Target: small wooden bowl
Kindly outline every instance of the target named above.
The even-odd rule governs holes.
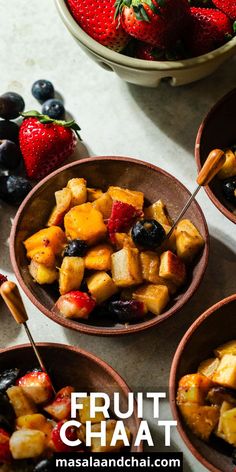
[[[12,264],[17,278],[24,292],[40,311],[56,322],[66,327],[89,334],[102,335],[116,335],[127,334],[145,330],[161,322],[178,311],[190,298],[197,289],[201,281],[207,265],[209,248],[209,236],[206,222],[203,214],[197,202],[193,202],[187,213],[186,217],[191,219],[200,231],[206,243],[204,249],[195,263],[189,279],[182,291],[169,304],[166,311],[160,316],[151,316],[142,322],[128,325],[115,325],[108,316],[104,321],[93,316],[92,321],[80,322],[66,319],[52,311],[53,306],[59,295],[58,291],[49,286],[42,287],[34,282],[28,271],[28,261],[26,257],[23,241],[35,232],[44,227],[54,203],[54,192],[66,185],[67,181],[73,177],[84,177],[90,187],[98,187],[106,190],[109,185],[115,185],[143,191],[145,195],[147,202],[152,203],[161,198],[166,204],[171,217],[175,219],[186,202],[189,196],[188,190],[175,178],[161,169],[145,162],[123,157],[100,157],[84,159],[65,166],[51,174],[39,183],[30,193],[19,208],[13,224],[10,239],[10,251]]]
[[[235,321],[236,305],[236,294],[220,301],[206,311],[193,323],[184,336],[178,347],[174,357],[170,373],[169,390],[171,408],[174,418],[178,423],[178,430],[188,448],[197,459],[209,470],[213,472],[232,472],[234,469],[231,457],[222,451],[218,444],[213,442],[206,443],[197,438],[189,429],[185,423],[176,404],[176,397],[179,380],[185,375],[196,372],[199,365],[205,359],[212,357],[213,351],[216,347],[226,342],[236,338],[236,325]]]
[[[117,391],[120,395],[120,401],[121,411],[127,411],[129,387],[115,370],[105,362],[91,353],[78,348],[66,345],[53,343],[37,343],[38,347],[56,390],[68,385],[74,386],[76,392],[99,392],[108,394],[111,401],[111,414],[113,411],[113,394]],[[4,349],[0,349],[0,373],[5,370],[16,367],[22,369],[22,373],[26,372],[38,366],[37,360],[29,344],[24,344]],[[137,416],[136,405],[135,403],[135,410],[132,416],[125,421],[126,426],[130,429],[132,436],[131,452],[142,452],[143,446],[134,446],[135,438],[139,427],[140,421]]]
[[[201,124],[197,136],[195,146],[195,157],[199,172],[203,165],[210,151],[215,148],[226,149],[236,143],[235,108],[236,110],[236,87],[215,104]],[[205,189],[209,197],[217,208],[230,220],[234,223],[236,223],[236,208],[232,205],[224,198],[221,187],[221,182],[216,177]]]

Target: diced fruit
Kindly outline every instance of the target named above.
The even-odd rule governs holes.
[[[80,257],[84,256],[88,249],[88,245],[85,240],[75,239],[71,241],[70,241],[66,248],[65,249],[64,253],[64,257]]]
[[[58,272],[55,268],[49,267],[43,264],[41,264],[32,259],[30,264],[29,267],[29,271],[32,277],[37,283],[41,285],[54,283],[58,278]]]
[[[220,346],[216,349],[214,351],[215,355],[219,358],[221,359],[225,354],[230,354],[236,356],[236,340],[232,340]]]
[[[29,429],[23,429],[14,432],[10,439],[10,450],[14,459],[20,459],[35,458],[41,456],[44,452],[46,448],[46,442],[44,433],[40,431]]]
[[[0,286],[9,279],[6,278],[8,277],[1,274],[0,275]]]
[[[25,107],[25,104],[23,98],[18,94],[14,92],[7,92],[0,96],[0,116],[1,118],[9,120],[18,118],[23,111]]]
[[[65,234],[60,227],[56,226],[51,226],[51,227],[43,229],[37,232],[24,241],[24,243],[27,253],[27,257],[31,259],[31,251],[35,251],[36,248],[40,250],[46,247],[46,248],[50,247],[55,255],[57,255],[61,253],[64,247],[66,240]]]
[[[45,116],[46,115],[55,120],[64,120],[65,118],[65,108],[61,100],[55,99],[50,99],[43,103],[42,112]]]
[[[183,376],[179,382],[177,397],[177,404],[188,403],[195,403],[199,405],[204,405],[207,394],[209,390],[213,385],[212,381],[208,378],[200,373],[190,374]]]
[[[175,230],[177,255],[186,262],[191,262],[192,260],[204,245],[204,241],[201,235],[197,229],[190,220],[186,219],[180,221],[177,226]]]
[[[124,444],[122,440],[117,441],[115,446],[111,446],[111,442],[114,432],[116,424],[116,420],[108,420],[106,423],[106,446],[101,446],[101,439],[96,437],[92,438],[91,441],[91,452],[95,453],[102,452],[108,453],[111,452],[119,452],[124,446]],[[94,432],[100,432],[101,430],[101,424],[94,424],[91,429]],[[129,441],[130,443],[131,438],[131,434],[128,428],[125,428],[126,434]]]
[[[224,181],[223,180],[222,187],[223,193],[225,197],[228,201],[234,205],[236,205],[236,177],[233,177]]]
[[[37,371],[32,372],[28,373],[22,377],[17,381],[17,385],[20,386],[27,397],[31,399],[34,403],[39,404],[45,403],[51,398],[53,390],[51,382],[49,376],[45,372]]]
[[[102,194],[99,198],[95,199],[95,200],[93,203],[94,208],[101,212],[103,216],[104,220],[106,220],[111,217],[110,216],[112,211],[113,202],[111,197],[107,191],[106,193]]]
[[[155,315],[160,315],[163,311],[169,301],[169,295],[168,288],[163,285],[153,285],[149,285],[143,286],[137,289],[133,294],[134,299],[144,303],[149,311]]]
[[[218,367],[220,362],[219,359],[215,358],[211,358],[204,361],[199,365],[198,372],[207,377],[211,379],[212,379],[213,374],[214,374]]]
[[[236,389],[236,355],[229,354],[225,354],[221,359],[219,365],[212,378],[214,382],[215,382],[226,387]]]
[[[91,188],[87,187],[87,201],[89,202],[93,202],[98,199],[103,195],[103,191],[100,189],[95,188]]]
[[[234,177],[236,174],[236,156],[234,152],[230,149],[229,149],[225,151],[225,154],[226,158],[225,162],[220,170],[217,175],[220,180],[228,179],[230,177]]]
[[[94,244],[98,241],[105,237],[107,230],[105,225],[103,221],[103,217],[101,213],[93,207],[93,204],[88,202],[74,207],[67,213],[64,219],[64,223],[67,236],[72,239],[80,239],[84,240],[89,244]]]
[[[140,256],[142,271],[142,275],[144,280],[148,282],[152,283],[156,285],[165,285],[168,289],[170,294],[174,294],[175,293],[177,289],[175,285],[172,282],[165,279],[159,276],[159,272],[160,258],[158,254],[154,252],[150,251],[140,252]]]
[[[72,199],[71,204],[73,206],[80,205],[86,202],[87,198],[87,189],[86,184],[87,186],[86,180],[82,178],[74,178],[70,180],[69,180],[67,184],[67,186],[71,191],[72,195]]]
[[[4,175],[0,175],[0,198],[7,203],[15,205],[19,205],[27,195],[31,191],[32,187],[28,180],[24,178],[19,176],[9,175],[10,176]]]
[[[61,267],[59,271],[59,289],[61,296],[73,290],[79,290],[84,274],[84,269],[85,267],[83,258],[79,257],[64,257],[62,263]]]
[[[103,302],[108,299],[117,292],[117,288],[114,282],[110,276],[104,271],[100,271],[90,276],[87,280],[87,284],[89,291],[94,299],[96,300],[97,304],[101,304]]]
[[[26,415],[33,414],[37,412],[37,408],[35,404],[32,400],[31,398],[27,397],[25,393],[21,387],[19,386],[11,386],[6,392],[8,397],[12,405],[16,415],[16,417],[18,417]]]
[[[147,312],[147,308],[145,304],[142,302],[135,300],[130,300],[126,301],[120,300],[116,300],[118,301],[114,301],[110,302],[109,307],[109,311],[112,315],[116,317],[119,322],[130,322],[143,320]]]
[[[234,408],[224,412],[221,417],[221,422],[222,432],[225,438],[228,443],[233,445],[236,446],[236,408]]]
[[[73,291],[61,296],[56,303],[56,307],[65,318],[84,319],[88,319],[89,315],[95,307],[96,303],[88,294],[78,291]]]
[[[228,401],[224,401],[221,406],[220,411],[220,416],[218,425],[216,433],[216,435],[225,439],[224,435],[223,437],[222,419],[223,413],[227,411],[232,409],[232,404],[227,402]]]
[[[177,256],[175,254],[170,251],[167,251],[161,254],[159,273],[160,276],[172,282],[177,286],[179,286],[183,284],[185,280],[186,276],[186,270],[184,262]]]
[[[48,434],[51,430],[54,424],[43,415],[41,414],[31,414],[33,415],[28,415],[22,416],[17,418],[16,423],[17,430],[18,429],[29,429],[41,431],[46,434]]]
[[[134,206],[127,203],[122,202],[118,201],[113,202],[111,215],[108,222],[108,229],[109,235],[112,241],[115,242],[115,232],[122,232],[126,231],[131,228],[132,225],[135,221],[141,214]]]
[[[45,407],[44,408],[45,411],[54,419],[58,421],[65,420],[63,419],[67,419],[70,417],[71,407],[71,393],[74,392],[74,388],[69,386],[62,388],[57,394],[54,401],[50,404]]]
[[[111,255],[113,251],[111,246],[107,244],[101,244],[99,245],[94,247],[88,250],[84,260],[85,266],[86,269],[93,270],[102,270],[107,271],[111,269]]]
[[[4,392],[3,393],[11,386],[15,384],[15,382],[19,375],[20,370],[18,368],[14,368],[12,369],[8,369],[4,371],[0,374],[0,392]]]
[[[137,209],[142,210],[143,208],[144,200],[144,196],[143,192],[127,189],[122,188],[118,187],[110,186],[108,189],[108,193],[109,193],[113,201],[119,201],[133,206]]]
[[[32,94],[40,103],[44,103],[45,101],[49,99],[54,98],[54,93],[55,93],[53,84],[49,81],[44,79],[40,79],[35,82],[32,86]]]
[[[71,190],[68,188],[63,188],[63,189],[56,192],[55,193],[56,205],[51,214],[48,221],[47,226],[61,226],[63,223],[64,217],[66,213],[69,209],[71,205],[72,195]]]
[[[160,223],[153,219],[144,219],[136,222],[132,228],[131,234],[133,240],[136,245],[144,248],[151,249],[158,248],[163,242],[166,236],[164,228],[162,227]]]
[[[179,407],[185,421],[192,431],[196,435],[203,440],[207,441],[214,430],[218,422],[220,413],[219,407],[215,406],[205,406],[199,405],[195,403],[180,403]]]
[[[90,397],[88,396],[89,397],[78,399],[79,403],[84,406],[80,409],[79,418],[81,422],[81,423],[86,424],[87,421],[91,421],[93,423],[100,423],[101,421],[105,421],[105,418],[103,413],[101,412],[97,412],[95,413],[95,417],[92,418],[90,412],[91,412],[90,407]],[[101,398],[96,398],[95,403],[96,407],[102,407],[104,404],[104,400]]]
[[[14,428],[15,418],[15,412],[11,403],[8,397],[5,393],[0,392],[0,428],[6,429],[7,431],[12,432],[13,426]]]
[[[39,461],[34,468],[33,472],[51,472],[53,467],[52,458],[48,458],[50,459],[44,459]]]
[[[112,254],[112,277],[115,283],[119,287],[126,287],[142,283],[142,274],[139,253],[138,249],[128,247],[124,247],[123,249],[117,252]]]
[[[4,430],[5,429],[0,428],[0,463],[10,462],[11,460],[11,454],[9,444],[10,437],[9,433]]]
[[[53,446],[56,452],[71,452],[71,451],[75,450],[75,448],[71,446],[64,444],[60,436],[60,430],[65,421],[60,421],[54,428],[52,432],[51,438],[52,440]],[[74,441],[77,439],[77,429],[73,427],[69,427],[66,432],[66,436],[69,440]]]
[[[117,249],[122,249],[125,247],[135,247],[135,245],[132,239],[129,234],[125,233],[115,233],[113,239]]]
[[[164,240],[161,246],[160,245],[160,250],[163,251],[170,250],[175,253],[176,251],[176,237],[175,232],[174,230],[170,237],[164,239]],[[164,225],[164,224],[162,225],[165,231],[166,235],[167,236],[171,229],[171,226],[169,225]]]
[[[41,264],[47,267],[50,267],[55,269],[56,261],[55,255],[51,247],[44,247],[46,248],[42,248],[41,250],[37,248],[34,250],[30,251],[30,256],[36,263]]]
[[[236,405],[236,393],[235,391],[235,396],[233,390],[232,392],[224,387],[219,386],[215,386],[209,390],[207,397],[207,401],[208,401],[212,404],[218,405],[220,406],[225,402],[231,404],[231,408]]]
[[[154,219],[160,223],[162,225],[171,226],[171,220],[167,212],[166,207],[162,200],[158,200],[158,201],[152,204],[152,205],[145,209],[144,214],[145,214],[145,218],[150,219]]]
[[[19,147],[13,142],[9,140],[5,139],[4,140],[0,140],[0,165],[9,170],[14,169],[20,164],[21,159],[21,155]]]

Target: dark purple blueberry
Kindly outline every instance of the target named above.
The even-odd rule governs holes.
[[[65,118],[65,109],[63,104],[61,100],[55,99],[52,99],[48,100],[43,104],[42,111],[43,114],[48,116],[53,119],[58,120],[64,120]]]
[[[136,222],[131,231],[131,235],[133,240],[136,245],[145,248],[154,249],[160,246],[164,240],[166,236],[165,230],[160,223],[153,219],[143,219]]]
[[[43,103],[49,99],[54,98],[55,91],[53,85],[50,81],[43,79],[42,79],[35,81],[32,87],[32,95],[41,103]]]
[[[15,205],[19,205],[23,200],[32,188],[30,182],[26,179],[19,176],[11,176],[0,176],[0,198],[6,202]]]
[[[19,146],[18,146],[13,142],[9,140],[0,140],[0,165],[9,170],[14,169],[20,164],[21,160],[21,154]]]
[[[1,118],[9,120],[14,119],[19,117],[20,113],[22,113],[25,107],[25,104],[23,98],[18,94],[14,92],[8,92],[0,96],[0,116]]]
[[[0,392],[0,415],[5,418],[4,419],[6,422],[12,424],[13,422],[14,424],[15,414],[14,410],[7,396]],[[2,420],[3,422],[3,417]]]
[[[10,387],[14,385],[19,375],[20,371],[18,368],[13,368],[3,371],[0,375],[0,392],[4,392]]]
[[[120,300],[116,301],[113,301],[109,303],[109,312],[113,315],[121,322],[129,322],[142,320],[145,316],[146,312],[145,306],[143,302],[133,300],[125,301]]]
[[[34,467],[33,472],[51,472],[55,469],[53,469],[52,459],[43,459]]]
[[[223,181],[222,186],[223,193],[225,197],[228,201],[234,205],[236,205],[236,176],[234,177],[233,177]]]
[[[75,239],[71,241],[70,241],[68,245],[65,249],[64,253],[64,257],[83,257],[88,249],[88,245],[85,240]]]
[[[15,142],[17,145],[18,141],[19,131],[19,127],[16,123],[6,120],[0,120],[0,140],[2,140],[6,139]]]

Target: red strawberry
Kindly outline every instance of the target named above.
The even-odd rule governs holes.
[[[11,454],[9,446],[9,442],[10,436],[4,429],[0,428],[0,463],[10,462],[11,460]]]
[[[129,37],[120,24],[117,19],[114,18],[115,13],[114,0],[67,0],[69,7],[74,18],[85,32],[94,39],[103,45],[118,52],[124,49],[129,40]]]
[[[220,10],[221,10],[233,20],[236,20],[236,0],[212,0],[215,6]]]
[[[187,43],[193,56],[199,56],[209,52],[217,48],[226,43],[228,39],[232,37],[232,26],[228,17],[222,12],[215,9],[191,7],[190,12],[191,21],[187,37]]]
[[[121,23],[126,32],[132,36],[151,45],[163,48],[168,47],[178,39],[186,22],[188,17],[189,6],[187,0],[116,0],[116,16],[120,13]]]
[[[53,402],[46,406],[44,409],[49,415],[53,417],[53,419],[58,420],[58,421],[66,419],[70,417],[71,407],[71,393],[74,392],[74,388],[69,386],[62,388],[57,394]]]
[[[140,42],[137,43],[135,50],[135,57],[140,59],[152,61],[159,61],[164,59],[164,51],[160,49],[156,48],[149,44],[140,41]]]
[[[65,318],[88,319],[89,315],[96,306],[96,302],[86,293],[78,291],[73,291],[61,296],[58,300],[55,306]]]
[[[42,178],[61,165],[73,152],[76,146],[77,139],[73,131],[77,132],[81,128],[73,121],[67,122],[54,120],[37,112],[33,111],[22,114],[26,117],[21,125],[19,135],[20,146],[24,161],[28,177],[37,180]]]
[[[131,205],[120,201],[114,201],[113,203],[111,215],[108,221],[108,225],[107,226],[110,238],[113,243],[114,241],[114,234],[117,232],[124,232],[130,228],[137,218],[142,216],[142,212]]]
[[[0,286],[5,282],[7,281],[7,277],[1,274],[0,275]]]
[[[52,442],[56,452],[70,452],[74,450],[75,451],[75,447],[69,446],[63,443],[63,442],[60,436],[60,430],[65,421],[61,421],[56,425],[52,431],[51,436]],[[77,432],[76,428],[71,426],[67,428],[66,435],[67,439],[74,441],[78,439]],[[76,449],[78,449],[77,445]]]

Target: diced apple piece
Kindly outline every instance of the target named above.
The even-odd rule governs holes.
[[[198,372],[207,377],[211,379],[218,367],[220,362],[219,359],[215,358],[212,358],[205,360],[199,365]]]
[[[93,207],[102,213],[104,219],[106,220],[110,217],[112,209],[113,201],[111,197],[107,191],[106,193],[102,194],[102,196],[94,201],[93,203]]]
[[[160,315],[163,311],[169,301],[169,295],[168,288],[163,285],[153,285],[149,284],[151,285],[142,286],[136,290],[133,294],[134,299],[144,303],[150,312],[156,315]]]
[[[167,212],[166,207],[162,200],[158,200],[158,201],[154,203],[150,206],[144,210],[145,218],[150,219],[154,219],[160,223],[162,225],[170,226],[171,228],[171,220]]]
[[[79,290],[84,274],[84,259],[81,257],[64,257],[62,263],[61,267],[59,271],[59,289],[61,296],[73,290]]]
[[[108,244],[101,244],[99,245],[94,247],[88,250],[88,251],[84,259],[85,268],[91,270],[98,270],[109,271],[111,268],[111,255],[113,251],[112,247]]]
[[[87,421],[91,421],[91,423],[100,423],[101,421],[105,421],[104,413],[100,412],[96,412],[95,417],[93,418],[91,417],[90,410],[90,404],[91,400],[89,395],[88,397],[79,399],[78,401],[81,405],[82,403],[82,407],[79,411],[79,417],[82,424],[86,424]],[[104,404],[104,400],[101,398],[96,398],[95,403],[96,407],[102,407]]]
[[[112,254],[112,277],[115,283],[119,287],[126,287],[139,284],[143,282],[141,267],[139,252],[136,248],[125,247],[117,252]]]
[[[70,386],[69,386],[62,388],[57,394],[53,402],[46,406],[44,409],[51,417],[57,421],[61,421],[62,420],[67,419],[70,417],[71,409],[71,393],[74,392],[74,388]]]
[[[221,359],[219,365],[212,378],[213,381],[223,386],[231,388],[236,389],[236,356],[235,356],[231,354],[225,354]]]
[[[100,271],[90,276],[87,280],[87,284],[89,291],[94,299],[96,300],[97,304],[101,304],[103,302],[108,299],[117,292],[117,288],[114,282],[110,276],[104,271]]]
[[[66,238],[65,234],[60,227],[56,226],[51,226],[51,227],[43,229],[34,234],[25,241],[24,242],[25,247],[27,252],[27,257],[31,259],[31,250],[35,255],[35,249],[39,250],[50,247],[55,255],[57,255],[61,253],[66,243]]]
[[[179,407],[182,415],[187,425],[188,425],[195,435],[202,439],[202,440],[207,441],[214,430],[218,422],[220,413],[219,407],[215,406],[205,406],[199,405],[195,403],[183,403],[179,405]]]
[[[105,237],[107,230],[106,226],[103,220],[103,215],[97,210],[93,206],[93,204],[88,202],[88,203],[73,207],[65,216],[64,221],[65,228],[67,236],[72,239],[80,239],[85,241],[89,244],[94,244]]]
[[[37,412],[37,408],[35,404],[31,399],[27,397],[22,388],[18,386],[13,386],[8,389],[6,393],[12,405],[16,415],[16,417],[24,416],[33,414]]]
[[[186,270],[184,262],[177,256],[173,253],[171,251],[167,251],[161,254],[159,273],[160,277],[162,277],[172,282],[177,286],[181,286],[184,282],[186,277]]]
[[[103,195],[103,191],[101,189],[95,188],[91,188],[87,187],[87,200],[88,202],[92,202],[98,199]]]
[[[101,439],[96,437],[91,439],[91,452],[93,452],[100,453],[98,452],[110,453],[114,452],[115,453],[120,451],[124,446],[123,442],[124,441],[120,440],[117,441],[115,446],[111,446],[111,443],[113,436],[116,424],[116,420],[108,420],[106,423],[106,446],[101,446]],[[100,432],[101,430],[101,424],[94,424],[91,428],[93,432]],[[129,441],[130,443],[131,435],[131,434],[128,428],[125,428],[126,434]]]
[[[46,247],[40,250],[38,248],[33,251],[31,251],[31,257],[35,262],[51,268],[55,268],[56,262],[55,254],[54,253],[51,247]]]
[[[229,410],[232,410],[232,404],[227,402],[228,401],[224,401],[221,406],[220,411],[220,416],[218,425],[216,434],[220,437],[223,437],[223,424],[222,420],[223,414],[224,413]]]
[[[53,391],[51,382],[49,376],[45,372],[37,371],[33,371],[26,374],[17,381],[17,385],[22,388],[26,396],[32,400],[36,404],[42,404],[47,402],[51,398]]]
[[[58,272],[55,268],[51,267],[46,267],[45,265],[41,264],[40,264],[34,260],[31,260],[31,262],[29,266],[29,271],[31,275],[36,282],[41,285],[46,284],[51,284],[58,280]]]
[[[138,209],[142,210],[143,208],[144,200],[144,196],[143,192],[127,189],[122,188],[118,187],[110,186],[108,189],[108,193],[109,193],[113,201],[120,201],[131,205]]]
[[[56,192],[55,193],[56,205],[51,214],[48,221],[47,226],[61,226],[63,223],[64,217],[66,213],[69,209],[71,205],[72,198],[72,194],[70,189],[68,188],[63,188],[63,189]]]
[[[118,233],[114,233],[114,242],[118,250],[122,249],[125,247],[131,247],[135,248],[135,245],[130,235],[126,233],[120,233],[116,232]]]
[[[236,340],[232,340],[220,346],[216,349],[214,351],[215,355],[220,359],[226,354],[236,355]]]
[[[176,242],[177,255],[182,259],[187,262],[191,262],[198,252],[201,250],[205,243],[200,233],[191,221],[186,219],[179,222],[175,230]]]
[[[154,252],[150,251],[140,252],[140,256],[142,271],[143,279],[148,282],[152,283],[156,285],[165,285],[168,289],[170,294],[174,294],[176,292],[177,288],[172,282],[167,280],[162,277],[159,276],[159,272],[160,258],[158,254]]]
[[[236,156],[234,152],[230,149],[229,149],[225,152],[226,158],[225,162],[224,164],[220,170],[217,175],[220,180],[222,180],[227,179],[236,175]]]
[[[44,452],[46,448],[46,440],[45,435],[43,432],[30,429],[21,429],[22,430],[16,431],[12,434],[10,440],[10,450],[14,459],[22,459],[35,458],[41,456]]]
[[[86,180],[82,178],[73,178],[68,181],[67,185],[68,189],[70,189],[72,196],[71,202],[71,206],[81,205],[82,204],[86,202],[87,198],[87,193]]]
[[[179,382],[177,397],[177,404],[186,403],[195,403],[200,405],[204,405],[207,394],[209,390],[213,385],[213,382],[206,376],[199,373],[191,374],[183,376]]]
[[[221,416],[221,429],[226,441],[234,446],[236,446],[236,408],[234,408],[223,412]]]

